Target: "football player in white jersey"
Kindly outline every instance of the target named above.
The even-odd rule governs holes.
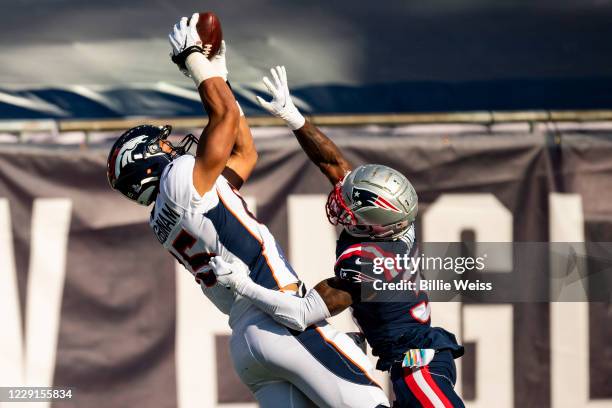
[[[225,47],[210,61],[205,56],[195,27],[199,16],[196,12],[189,21],[183,17],[170,34],[174,63],[194,81],[210,120],[199,139],[188,135],[181,144],[174,146],[168,141],[170,127],[141,126],[130,129],[117,140],[110,152],[108,162],[108,178],[112,187],[130,199],[142,205],[155,204],[151,214],[150,225],[161,244],[196,277],[205,295],[224,313],[228,315],[232,334],[230,345],[235,368],[241,379],[254,394],[262,407],[299,407],[315,405],[329,407],[379,407],[390,406],[387,397],[372,376],[373,368],[367,358],[348,336],[335,330],[324,321],[302,332],[293,331],[277,323],[247,300],[218,284],[208,264],[211,257],[217,256],[226,261],[244,267],[253,281],[266,288],[296,294],[301,281],[285,259],[281,249],[267,228],[254,218],[237,190],[241,181],[247,179],[256,161],[251,135],[245,120],[226,81]],[[186,153],[194,142],[198,144],[195,156]]]

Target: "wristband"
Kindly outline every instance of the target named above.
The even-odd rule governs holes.
[[[305,118],[298,112],[297,113],[299,116],[292,118],[286,122],[289,128],[293,131],[297,130],[304,126],[305,122]]]
[[[201,53],[191,53],[186,59],[186,66],[197,88],[204,81],[210,78],[215,77],[221,77],[209,60]]]
[[[293,131],[297,130],[304,126],[305,122],[305,118],[303,116],[295,106],[291,106],[290,108],[280,114],[280,116],[286,123],[289,128]]]
[[[193,53],[203,53],[203,49],[199,46],[195,45],[186,48],[177,55],[171,55],[171,59],[181,70],[186,68],[185,63],[187,57]]]

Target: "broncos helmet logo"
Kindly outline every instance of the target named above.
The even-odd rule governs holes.
[[[116,178],[119,177],[121,169],[128,164],[134,162],[134,157],[133,159],[132,153],[136,148],[139,144],[147,140],[148,136],[147,135],[143,135],[130,140],[123,145],[118,152],[115,161],[114,175]]]
[[[396,212],[402,212],[397,207],[377,194],[371,191],[365,189],[354,187],[352,191],[352,198],[353,202],[361,202],[361,207],[376,207]]]

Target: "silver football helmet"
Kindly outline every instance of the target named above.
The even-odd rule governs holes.
[[[415,189],[405,176],[399,172],[387,166],[375,164],[361,165],[349,173],[334,188],[330,194],[326,206],[326,210],[329,221],[334,225],[343,224],[347,232],[354,236],[375,239],[391,239],[400,236],[415,220],[418,210],[418,199]]]

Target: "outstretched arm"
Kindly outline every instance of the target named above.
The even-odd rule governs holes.
[[[201,42],[196,28],[199,14],[195,13],[189,20],[184,16],[175,26],[169,37],[172,48],[172,59],[183,73],[192,78],[198,90],[203,106],[209,117],[209,121],[202,134],[198,145],[193,173],[193,184],[198,193],[202,195],[211,189],[219,175],[225,167],[236,142],[239,126],[239,110],[233,95],[226,82],[227,76],[227,70],[225,64],[225,48],[223,45],[219,54],[209,61],[200,46]]]
[[[256,164],[258,157],[255,147],[251,131],[245,116],[238,102],[236,102],[240,115],[237,136],[225,169],[222,172],[225,177],[236,189],[240,189],[243,183],[248,179]],[[222,41],[220,50],[212,62],[224,67],[226,66],[225,58],[226,52],[226,46],[225,41]],[[231,85],[227,82],[227,83],[231,91]]]
[[[323,173],[334,186],[339,181],[353,168],[337,146],[322,132],[315,126],[304,118],[294,104],[289,93],[287,76],[285,67],[278,66],[271,69],[273,82],[265,76],[263,82],[274,98],[269,103],[258,96],[257,99],[263,108],[275,116],[284,120],[288,126],[294,133],[301,146],[310,159]]]
[[[302,148],[311,160],[323,173],[333,185],[339,182],[352,168],[337,146],[326,135],[310,122],[307,119],[302,127],[293,131]]]
[[[256,164],[258,156],[253,140],[250,128],[244,115],[241,113],[236,141],[228,161],[226,169],[223,170],[223,174],[234,187],[239,189],[244,182],[248,179]]]
[[[322,321],[329,317],[337,314],[349,307],[353,303],[353,299],[357,294],[346,283],[336,278],[332,278],[322,281],[302,297],[265,288],[252,281],[248,276],[245,270],[241,270],[237,264],[229,264],[218,257],[211,258],[210,264],[217,278],[218,283],[230,288],[242,296],[248,299],[255,305],[273,318],[277,322],[295,330],[302,331],[312,324]]]
[[[209,117],[209,121],[200,138],[198,146],[193,174],[193,185],[201,196],[210,190],[226,165],[236,141],[239,127],[239,112],[233,95],[226,83],[221,77],[213,77],[205,80],[199,84],[198,89],[204,106]],[[206,58],[199,54],[191,54],[195,57],[203,57],[195,61],[187,60],[187,67],[190,68],[197,64],[205,65]]]

